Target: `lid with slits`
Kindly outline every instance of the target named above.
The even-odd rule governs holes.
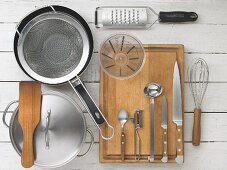
[[[145,62],[145,54],[144,49],[141,43],[135,38],[129,35],[125,34],[118,34],[113,36],[112,36],[105,41],[102,45],[100,51],[100,60],[101,66],[105,73],[112,77],[116,78],[117,79],[126,79],[130,78],[134,76],[140,71],[142,67]]]

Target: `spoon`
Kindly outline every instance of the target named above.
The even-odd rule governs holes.
[[[154,98],[159,96],[162,93],[163,89],[161,85],[157,83],[150,83],[149,85],[148,83],[144,89],[144,94],[148,97],[150,97],[150,156],[148,158],[149,161],[152,162],[154,161],[154,113],[155,107],[154,102]]]
[[[124,126],[128,119],[128,114],[126,110],[125,109],[121,109],[118,114],[118,119],[121,125],[121,156],[122,160],[124,160],[125,150],[125,137]]]

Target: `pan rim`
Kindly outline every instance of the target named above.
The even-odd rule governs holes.
[[[16,59],[18,63],[21,68],[27,75],[33,79],[41,82],[45,84],[62,84],[67,82],[73,79],[85,71],[91,59],[93,51],[93,39],[91,31],[87,23],[86,22],[79,14],[72,10],[68,8],[61,6],[48,6],[50,7],[45,7],[37,10],[30,14],[22,20],[18,27],[18,31],[15,33],[14,42],[14,51]],[[79,34],[83,33],[83,45],[87,44],[87,47],[83,46],[83,53],[81,59],[81,60],[74,70],[68,74],[64,76],[57,78],[48,78],[40,75],[36,73],[27,65],[26,61],[23,61],[24,57],[18,49],[18,45],[20,44],[21,38],[20,31],[22,32],[25,27],[30,23],[30,21],[37,17],[44,15],[48,15],[51,14],[55,14],[59,16],[67,17],[69,20],[73,21],[76,25],[80,27]],[[53,7],[56,11],[53,12]],[[80,62],[83,60],[83,63]]]

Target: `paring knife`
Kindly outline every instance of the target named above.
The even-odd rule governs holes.
[[[168,152],[167,146],[168,148],[167,139],[167,101],[165,96],[163,96],[162,99],[162,121],[161,126],[163,129],[163,158],[160,160],[165,163],[166,162],[168,161],[168,154],[167,150]]]
[[[183,163],[183,141],[182,116],[182,104],[181,87],[180,76],[179,72],[179,68],[176,60],[174,67],[173,82],[173,100],[172,107],[173,121],[177,126],[177,137],[176,141],[177,147],[177,152],[176,150],[177,155],[175,159],[176,162],[179,163]]]

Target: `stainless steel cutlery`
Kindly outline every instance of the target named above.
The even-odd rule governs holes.
[[[165,96],[162,96],[162,119],[161,126],[163,130],[163,158],[160,160],[163,162],[167,162],[168,160],[168,144],[167,140],[168,142],[167,133],[168,135],[167,129],[168,125],[167,127],[168,121],[168,115],[167,100]]]
[[[177,145],[177,149],[176,151],[177,155],[175,159],[177,163],[183,163],[183,138],[182,117],[182,103],[181,86],[179,68],[176,60],[174,67],[173,80],[173,96],[172,111],[172,115],[173,115],[172,119],[175,124],[176,124],[177,128],[177,139],[176,143]]]
[[[125,109],[121,109],[118,114],[118,119],[121,125],[121,156],[122,160],[124,160],[125,154],[125,131],[124,127],[126,122],[127,122],[128,118],[128,113]]]
[[[150,157],[149,155],[148,159],[150,162],[154,162],[154,117],[155,109],[154,98],[159,96],[162,93],[163,89],[161,85],[157,83],[151,83],[147,85],[146,86],[144,89],[144,94],[148,97],[150,97]]]
[[[139,129],[143,128],[142,127],[142,114],[143,110],[139,109],[137,109],[134,114],[134,115],[131,119],[132,123],[134,123],[134,159],[136,160],[140,160],[141,152],[140,153],[141,149],[141,145],[140,147],[141,140],[139,132]]]

